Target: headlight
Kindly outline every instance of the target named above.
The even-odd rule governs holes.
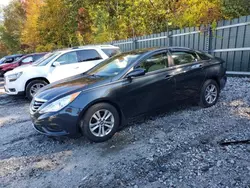
[[[41,109],[40,113],[56,112],[60,110],[66,106],[74,100],[80,93],[81,92],[77,92],[77,93],[72,94],[57,100],[46,106],[45,108]]]
[[[20,72],[18,73],[9,75],[8,78],[8,79],[10,82],[15,81],[22,75],[22,72]]]

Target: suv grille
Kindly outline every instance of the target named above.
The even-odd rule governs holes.
[[[46,101],[44,100],[38,99],[34,99],[31,104],[30,108],[31,112],[35,113]]]

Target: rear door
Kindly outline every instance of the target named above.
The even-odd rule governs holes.
[[[176,88],[175,99],[180,100],[186,99],[188,98],[195,97],[199,92],[201,88],[206,76],[206,72],[204,70],[204,62],[200,61],[195,52],[187,50],[171,50],[172,66],[175,68],[174,77],[176,81]]]
[[[167,51],[163,51],[152,55],[148,57],[136,66],[133,68],[142,68],[146,70],[146,74],[142,76],[138,77],[132,78],[132,80],[126,79],[123,80],[123,85],[121,90],[119,90],[120,94],[116,95],[121,97],[119,98],[119,102],[124,111],[127,117],[135,116],[139,114],[154,110],[163,106],[172,101],[172,98],[174,94],[175,88],[175,81],[172,76],[173,72],[173,68],[168,68],[168,58]]]
[[[77,53],[75,51],[71,52],[68,52],[64,54],[63,54],[54,61],[60,63],[56,66],[54,66],[50,67],[49,76],[48,74],[49,79],[52,82],[63,79],[68,77],[73,76],[78,74],[79,65],[77,57]]]
[[[77,51],[77,53],[79,64],[79,68],[77,70],[78,74],[83,73],[87,71],[96,65],[103,61],[103,59],[99,53],[94,49],[87,49],[85,50],[81,50]]]

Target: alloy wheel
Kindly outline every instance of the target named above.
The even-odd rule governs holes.
[[[36,94],[38,90],[45,86],[46,85],[42,83],[38,83],[33,85],[32,86],[30,89],[30,94],[32,97]]]
[[[214,84],[210,84],[206,87],[205,94],[205,99],[208,104],[211,104],[215,102],[218,96],[218,92],[217,88]]]
[[[103,109],[95,112],[90,119],[89,124],[89,128],[92,134],[98,137],[103,137],[107,135],[111,132],[113,128],[115,123],[115,119],[113,114],[108,110],[107,109]]]

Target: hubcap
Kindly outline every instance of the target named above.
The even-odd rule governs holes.
[[[42,83],[38,83],[33,85],[32,86],[30,90],[30,93],[32,97],[36,94],[38,90],[45,86],[46,85]]]
[[[216,86],[213,84],[211,84],[207,86],[205,94],[205,99],[207,103],[212,104],[217,98],[218,92]]]
[[[112,113],[109,110],[103,109],[94,113],[90,119],[89,123],[89,127],[92,134],[98,137],[103,137],[109,134],[112,130],[114,126],[114,117]]]

